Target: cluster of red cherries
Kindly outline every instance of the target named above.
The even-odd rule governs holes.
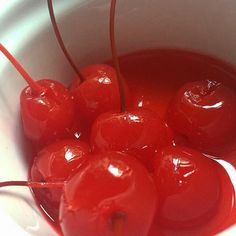
[[[222,175],[228,176],[222,166],[217,162],[202,153],[218,156],[236,137],[236,93],[222,83],[212,80],[192,82],[183,85],[170,103],[166,120],[164,120],[154,111],[142,108],[136,108],[132,103],[132,96],[120,71],[114,37],[114,21],[116,0],[112,0],[110,17],[111,45],[115,69],[107,64],[90,65],[77,71],[78,76],[68,89],[58,81],[46,79],[34,81],[1,43],[0,50],[8,58],[29,84],[22,92],[20,98],[20,111],[25,135],[38,149],[30,173],[30,180],[26,185],[31,187],[34,193],[48,213],[60,226],[63,236],[91,235],[140,236],[149,235],[150,229],[155,225],[177,229],[196,227],[211,219],[216,214],[221,197]],[[49,10],[58,41],[63,44],[53,13],[52,2],[48,0]],[[66,57],[71,60],[67,52]]]

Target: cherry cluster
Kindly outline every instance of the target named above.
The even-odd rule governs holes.
[[[221,82],[210,80],[191,82],[183,85],[170,103],[166,120],[161,119],[155,111],[143,108],[136,108],[132,102],[132,97],[121,73],[115,44],[114,23],[116,0],[111,0],[110,25],[111,44],[114,68],[106,64],[91,65],[78,70],[66,50],[57,27],[52,6],[52,1],[48,0],[49,11],[58,40],[62,48],[77,74],[69,88],[57,81],[46,79],[34,81],[2,44],[0,44],[0,51],[8,58],[29,84],[22,92],[20,98],[20,111],[25,135],[38,149],[30,173],[30,180],[25,185],[32,187],[37,200],[39,199],[50,216],[60,224],[63,235],[67,236],[88,235],[148,235],[153,225],[181,229],[187,227],[197,227],[213,217],[216,213],[221,196],[221,175],[224,171],[220,164],[203,154],[219,155],[229,144],[229,140],[234,140],[236,133],[236,94]]]

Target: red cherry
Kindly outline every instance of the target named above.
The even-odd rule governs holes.
[[[23,77],[29,85],[22,91],[20,99],[20,106],[22,120],[23,124],[23,128],[26,136],[33,141],[38,142],[38,144],[44,144],[61,137],[68,133],[74,121],[74,104],[71,96],[68,91],[61,83],[51,80],[44,80],[34,81],[24,69],[16,60],[4,46],[0,43],[0,50],[9,60]]]
[[[156,210],[156,191],[152,179],[146,170],[136,159],[129,155],[116,152],[111,152],[94,156],[82,165],[78,170],[68,181],[65,185],[62,199],[60,207],[60,223],[64,236],[70,236],[85,235],[89,236],[97,235],[147,235]],[[120,234],[116,231],[122,231]]]
[[[222,151],[223,146],[227,144],[235,138],[236,130],[236,94],[231,89],[216,81],[205,80],[205,81],[190,82],[181,87],[174,98],[171,104],[168,116],[169,125],[188,138],[191,143],[196,147],[204,151],[210,152],[214,154],[217,154]]]
[[[154,111],[143,109],[139,109],[120,113],[105,113],[98,117],[94,123],[92,127],[91,134],[91,144],[92,148],[95,152],[106,151],[110,150],[117,151],[125,152],[134,156],[138,158],[150,168],[150,159],[155,155],[156,151],[163,147],[168,146],[172,144],[172,139],[171,135],[167,126],[158,116]]]
[[[90,124],[101,114],[108,111],[119,111],[120,107],[120,98],[117,79],[116,71],[111,66],[103,64],[98,65],[92,65],[80,70],[86,80],[81,83],[77,80],[74,81],[71,86],[71,92],[74,98],[76,109],[78,116],[82,118],[82,120],[88,124]]]
[[[115,19],[115,14],[116,0],[112,1],[111,0],[110,20],[110,37],[113,60],[114,65],[115,69],[107,65],[93,65],[81,71],[85,78],[85,81],[78,87],[79,82],[75,82],[77,86],[72,85],[72,92],[74,96],[77,106],[78,113],[83,116],[86,122],[90,124],[101,114],[108,111],[125,111],[127,104],[127,88],[122,77],[119,65],[117,51],[115,41],[114,23]]]
[[[20,97],[21,103],[21,114],[23,125],[25,135],[30,139],[36,142],[41,143],[47,143],[67,135],[67,137],[69,133],[74,121],[74,106],[73,101],[68,91],[61,83],[51,80],[40,80],[36,83],[44,88],[44,93],[40,94],[35,94],[31,87],[26,87],[22,92]]]
[[[156,222],[158,224],[170,228],[177,228],[181,229],[199,226],[209,221],[218,211],[218,205],[220,200],[221,184],[218,170],[222,168],[218,163],[213,160],[206,157],[199,152],[186,147],[168,147],[157,153],[153,161],[154,169],[154,178],[158,192],[158,196],[160,200],[160,207],[158,211]]]
[[[54,143],[46,147],[38,153],[31,168],[31,180],[35,182],[42,182],[52,183],[63,182],[70,176],[73,171],[81,165],[86,160],[90,150],[89,146],[85,143],[77,140],[63,140]],[[36,197],[39,201],[42,206],[56,222],[58,219],[58,210],[62,191],[60,188],[52,189],[35,189],[34,193]]]

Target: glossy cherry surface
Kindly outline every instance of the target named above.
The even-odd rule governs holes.
[[[215,154],[222,152],[223,146],[235,139],[236,133],[236,93],[232,90],[219,82],[211,80],[206,80],[204,81],[199,81],[187,83],[182,86],[177,93],[172,102],[169,111],[169,116],[168,118],[170,126],[172,127],[180,133],[187,137],[192,144],[203,151],[209,152]]]
[[[137,109],[135,110],[127,111],[123,113],[105,113],[98,117],[98,118],[94,123],[92,127],[91,134],[91,145],[92,149],[96,152],[101,152],[110,150],[119,151],[123,152],[128,153],[137,157],[144,163],[149,166],[151,157],[155,154],[156,151],[163,147],[168,146],[172,144],[172,137],[171,132],[163,120],[161,120],[155,112],[147,109]]]
[[[78,171],[69,179],[64,188],[63,196],[60,208],[60,220],[61,226],[64,236],[71,236],[84,235],[88,236],[101,235],[116,235],[116,225],[117,217],[122,219],[122,235],[147,235],[155,213],[157,201],[156,190],[152,179],[149,175],[147,171],[136,159],[129,155],[117,152],[110,152],[94,156],[82,165]]]
[[[71,96],[66,88],[60,83],[56,81],[50,80],[38,80],[37,84],[44,88],[44,92],[39,94],[34,92],[31,87],[26,87],[22,92],[20,97],[21,113],[24,131],[26,136],[31,140],[38,143],[47,143],[57,139],[68,135],[74,121],[74,104]]]
[[[217,169],[223,168],[216,162],[206,157],[199,152],[189,148],[183,147],[168,147],[157,153],[153,162],[154,168],[154,178],[157,188],[159,194],[160,204],[156,222],[161,225],[170,228],[186,228],[198,226],[205,223],[213,217],[217,212],[220,199],[221,187],[220,178]]]
[[[66,181],[66,180],[76,168],[77,168],[87,159],[90,152],[89,146],[85,143],[81,141],[69,139],[65,139],[51,144],[40,151],[35,158],[31,170],[30,177],[32,181],[53,183]],[[56,221],[58,220],[58,211],[61,195],[61,188],[53,189],[35,189],[34,192],[36,197],[53,219]]]
[[[113,67],[105,64],[98,65],[92,65],[80,70],[85,80],[84,82],[80,83],[80,80],[76,80],[72,83],[71,88],[71,92],[74,98],[77,113],[79,118],[80,116],[84,122],[90,124],[102,113],[109,111],[119,111],[120,107],[120,98],[117,80],[116,72]]]

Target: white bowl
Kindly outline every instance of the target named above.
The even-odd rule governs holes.
[[[179,1],[173,0],[146,1],[140,0],[119,0],[117,8],[117,41],[120,54],[146,48],[166,47],[171,48],[182,48],[200,51],[220,58],[236,65],[236,33],[235,29],[236,15],[236,0],[223,1],[209,0],[201,0],[195,1],[183,0]],[[0,0],[0,40],[16,57],[35,79],[52,78],[68,84],[74,75],[57,44],[50,22],[46,1],[28,1],[20,0],[10,1]],[[68,1],[56,0],[54,4],[58,22],[65,42],[74,59],[82,66],[90,63],[103,61],[111,57],[108,30],[109,0],[72,0]],[[19,111],[19,95],[22,88],[26,85],[22,78],[5,58],[0,53],[0,171],[0,181],[27,179],[27,173],[28,169],[24,147],[20,130]],[[7,235],[40,235],[49,236],[57,235],[54,231],[41,216],[27,188],[14,187],[0,190],[0,211],[1,227],[0,231],[7,230]],[[221,235],[236,235],[236,229],[232,227]]]

